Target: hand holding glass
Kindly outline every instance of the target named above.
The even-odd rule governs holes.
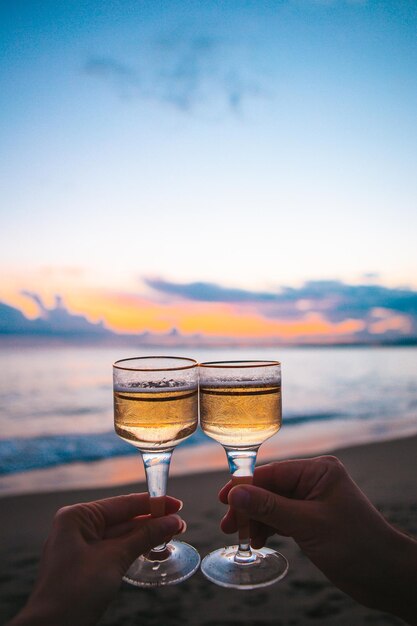
[[[121,438],[138,448],[144,463],[150,500],[151,513],[155,518],[165,513],[165,498],[170,461],[174,447],[190,436],[196,429],[198,422],[198,368],[195,360],[175,357],[139,357],[120,360],[113,365],[115,431]],[[124,577],[125,581],[136,586],[148,587],[175,584],[185,580],[197,570],[201,559],[193,547],[183,542],[174,540],[165,545],[155,547],[147,554],[136,559]]]
[[[258,449],[263,442],[277,432],[281,425],[281,367],[279,362],[263,361],[206,362],[200,365],[200,414],[202,430],[209,436],[223,445],[226,452],[232,479],[235,484],[251,483]],[[239,544],[214,551],[203,559],[201,567],[203,574],[210,580],[220,586],[247,589],[266,586],[283,578],[288,570],[288,563],[284,556],[266,547],[258,550],[250,549],[250,525],[248,519],[238,518],[239,534]]]

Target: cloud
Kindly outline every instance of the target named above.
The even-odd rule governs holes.
[[[0,334],[19,334],[27,332],[29,328],[33,327],[32,321],[25,317],[21,311],[14,307],[0,301]]]
[[[335,280],[309,281],[297,288],[287,287],[274,291],[260,292],[224,287],[214,283],[199,282],[185,283],[177,283],[164,280],[146,278],[145,283],[151,288],[161,293],[192,301],[233,303],[241,307],[255,307],[258,313],[266,318],[281,319],[300,319],[312,312],[320,314],[327,322],[338,323],[347,320],[365,320],[370,328],[385,328],[387,332],[397,333],[412,332],[417,333],[417,291],[410,289],[391,288],[373,284],[351,285]],[[384,318],[395,316],[395,321],[381,320],[381,311],[385,311]]]
[[[261,303],[265,302],[295,304],[300,301],[309,301],[316,306],[323,305],[338,315],[348,308],[350,315],[360,315],[376,307],[380,307],[417,315],[417,291],[409,289],[391,288],[373,284],[357,285],[351,285],[335,280],[306,281],[300,288],[284,287],[275,291],[261,292],[225,287],[215,283],[202,282],[182,283],[176,283],[157,278],[144,278],[145,284],[157,291],[193,300],[212,302],[254,302]]]
[[[140,76],[137,71],[125,64],[110,57],[91,57],[84,65],[84,71],[87,75],[101,79],[111,83],[118,93],[123,98],[127,98],[140,92],[141,86]]]
[[[174,283],[160,279],[144,278],[145,284],[155,290],[166,294],[173,295],[196,301],[207,302],[255,302],[272,301],[276,299],[276,294],[265,292],[256,292],[234,288],[227,288],[214,283],[201,282],[183,283]]]
[[[21,295],[25,296],[32,300],[36,305],[38,308],[40,315],[40,317],[46,319],[48,316],[50,312],[46,307],[43,302],[40,296],[37,294],[33,292],[26,290],[21,290]]]
[[[84,71],[88,74],[105,77],[119,78],[134,77],[136,73],[126,65],[111,58],[99,57],[94,57],[85,62]]]
[[[367,272],[363,273],[362,277],[364,281],[372,281],[374,282],[379,280],[380,276],[381,275],[377,272]]]
[[[86,74],[109,82],[122,98],[134,98],[157,101],[181,111],[189,111],[206,107],[214,108],[221,106],[235,113],[240,111],[243,105],[248,99],[264,97],[266,92],[259,82],[259,78],[251,77],[247,63],[240,63],[236,57],[237,50],[231,43],[208,34],[187,34],[175,31],[142,44],[138,49],[138,56],[126,62],[112,56],[92,56],[85,63],[83,69]]]
[[[70,313],[66,308],[60,296],[56,296],[55,306],[50,309],[47,308],[38,294],[24,290],[21,293],[34,301],[38,307],[40,316],[33,320],[27,318],[16,308],[1,302],[0,303],[0,334],[15,334],[56,336],[101,335],[113,334],[105,328],[102,323],[91,323],[83,316]]]
[[[148,278],[143,282],[153,290],[146,294],[105,291],[92,293],[77,303],[77,309],[84,311],[92,317],[103,316],[112,333],[101,324],[93,324],[83,315],[75,315],[68,310],[61,297],[57,296],[54,306],[47,308],[37,293],[29,291],[21,292],[37,305],[39,316],[35,319],[28,319],[17,308],[0,302],[0,334],[18,334],[30,336],[71,337],[121,337],[120,332],[140,337],[140,341],[150,344],[156,341],[172,345],[187,341],[194,345],[209,343],[222,338],[232,342],[247,340],[277,341],[295,343],[369,342],[417,340],[417,291],[405,288],[397,289],[372,284],[352,285],[336,280],[310,281],[298,287],[285,287],[275,290],[255,291],[206,282],[177,283],[161,278]],[[179,333],[172,334],[172,328],[177,328]]]
[[[333,321],[338,321],[347,317],[356,318],[362,318],[372,313],[373,309],[380,308],[398,312],[417,317],[417,292],[409,289],[390,288],[374,284],[362,285],[351,285],[338,281],[310,281],[298,290],[291,290],[291,297],[310,300],[314,303],[325,303],[327,317]]]

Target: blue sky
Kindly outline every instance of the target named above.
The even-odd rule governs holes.
[[[68,2],[34,1],[3,2],[0,7],[0,168],[2,180],[0,270],[5,278],[0,293],[1,300],[25,310],[20,290],[37,291],[48,303],[58,291],[75,312],[91,314],[86,295],[97,289],[146,297],[149,279],[175,284],[214,283],[226,288],[267,292],[290,286],[300,288],[306,281],[337,280],[352,284],[375,282],[391,288],[417,287],[415,240],[417,222],[416,131],[417,87],[417,4],[401,0],[295,0],[244,2]]]

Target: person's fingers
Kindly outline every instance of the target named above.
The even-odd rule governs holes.
[[[231,479],[227,484],[223,486],[218,495],[220,501],[224,504],[228,504],[228,495],[233,486]]]
[[[294,493],[299,486],[301,478],[305,472],[311,472],[312,460],[306,460],[302,459],[300,460],[282,461],[260,466],[255,469],[253,484],[273,492],[285,496],[295,495]]]
[[[125,535],[141,525],[141,521],[142,523],[151,518],[149,514],[148,516],[142,516],[122,523],[107,527],[103,535],[103,539],[111,539],[121,537]]]
[[[306,498],[317,483],[326,469],[330,457],[317,457],[312,459],[301,459],[275,462],[256,467],[253,478],[253,485],[258,486],[278,494],[285,496],[296,496],[301,499]],[[233,485],[231,480],[219,491],[219,498],[222,503],[228,504],[228,496]]]
[[[291,495],[299,483],[300,478],[305,471],[311,469],[313,460],[309,459],[305,460],[295,460],[276,462],[256,467],[254,472],[253,483],[255,485],[282,495]],[[233,485],[231,480],[219,491],[219,500],[225,504],[228,504],[228,496]]]
[[[104,518],[106,525],[111,525],[119,523],[142,514],[148,514],[150,511],[150,500],[147,492],[142,494],[134,494],[101,500],[89,504],[97,506],[102,514]],[[166,509],[167,513],[177,511],[183,503],[177,499],[166,495]]]
[[[325,474],[340,476],[346,473],[343,466],[336,457],[328,456],[321,456],[310,459],[300,459],[277,462],[257,467],[254,473],[253,485],[272,491],[283,496],[296,498],[302,500],[310,498],[315,494],[316,488]]]
[[[316,475],[320,463],[313,463],[321,458],[313,459],[277,462],[257,467],[254,474],[253,485],[260,487],[272,493],[276,493],[287,496],[292,494],[299,485],[302,478],[303,474]],[[236,517],[233,513],[233,511],[230,507],[221,522],[222,531],[228,534],[236,532],[237,528]],[[256,521],[252,519],[251,525],[252,537],[265,541],[267,536],[274,533],[265,531],[261,526],[257,528]],[[219,498],[222,503],[226,504],[230,504],[230,495],[231,491],[234,487],[233,482],[229,481],[219,492]]]
[[[238,527],[237,520],[235,515],[234,510],[229,507],[228,511],[222,519],[220,523],[221,530],[226,534],[230,534],[236,532]]]
[[[141,516],[120,524],[109,527],[106,530],[103,538],[106,539],[122,538],[127,535],[129,535],[132,531],[135,532],[141,529],[145,525],[152,519],[156,519],[149,515]]]
[[[261,547],[265,545],[267,538],[276,534],[276,530],[270,526],[256,520],[252,519],[250,525],[251,532],[250,536],[254,547]]]
[[[119,496],[100,500],[84,504],[84,506],[92,509],[100,514],[104,521],[106,526],[117,524],[126,521],[139,515],[149,513],[149,497],[148,493],[142,493],[138,494],[132,494]]]
[[[123,556],[126,560],[126,569],[138,555],[145,553],[154,547],[170,540],[174,535],[182,533],[186,530],[186,524],[182,518],[177,515],[170,515],[158,518],[148,518],[141,523],[124,538],[115,539],[124,547]]]
[[[269,535],[265,534],[259,534],[251,538],[251,547],[255,549],[259,549],[263,547],[264,546]]]
[[[183,507],[183,504],[182,500],[170,496],[166,496],[165,499],[165,514],[167,515],[181,511]]]
[[[264,546],[268,538],[275,535],[277,531],[272,527],[257,521],[253,520],[251,522],[251,540],[252,546],[256,549],[260,548]]]
[[[119,537],[139,527],[144,521],[148,520],[152,516],[148,515],[137,517],[121,523],[106,527],[104,534],[104,538],[106,539]],[[165,504],[166,515],[167,515],[179,512],[182,508],[182,502],[178,499],[167,496]]]
[[[149,497],[148,493],[123,495],[91,502],[72,505],[59,510],[56,516],[58,520],[67,520],[83,518],[87,517],[96,527],[105,527],[125,522],[139,515],[148,514],[150,510]],[[166,495],[166,502],[167,512],[174,512],[182,505],[181,501]]]
[[[260,522],[252,519],[250,522],[250,531],[251,543],[254,548],[262,548],[268,538],[276,533],[275,529]],[[232,534],[237,532],[238,528],[236,517],[233,509],[229,508],[226,514],[221,521],[220,525],[222,531],[226,534]]]
[[[230,506],[234,507],[237,511],[241,511],[248,515],[249,517],[275,529],[279,534],[286,535],[293,535],[297,532],[300,523],[305,524],[308,518],[310,502],[305,502],[286,498],[259,487],[246,485],[234,487],[230,492],[228,498]]]

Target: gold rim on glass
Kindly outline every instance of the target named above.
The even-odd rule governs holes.
[[[265,367],[281,365],[281,362],[277,361],[271,361],[249,360],[242,361],[222,361],[204,362],[199,364],[199,367],[218,368],[231,368],[229,369],[238,368],[245,368]]]
[[[194,368],[199,364],[193,359],[185,357],[159,356],[144,356],[142,357],[132,357],[118,360],[113,363],[113,368],[129,371],[141,371],[145,372],[160,371],[176,371]],[[182,361],[188,361],[192,364],[183,366],[173,367],[163,367],[159,368],[155,367],[148,368],[130,367],[124,367],[118,364],[122,363],[126,363],[128,361],[133,361],[146,360],[149,359],[168,359]]]

